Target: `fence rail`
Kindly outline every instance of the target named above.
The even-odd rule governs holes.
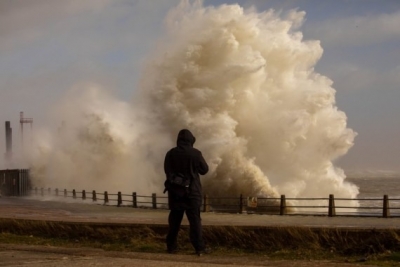
[[[354,199],[346,198],[335,198],[332,194],[325,198],[286,198],[285,194],[278,198],[267,198],[245,197],[241,195],[237,197],[211,197],[204,195],[202,206],[202,212],[209,212],[249,213],[264,214],[289,215],[316,215],[333,217],[336,216],[352,216],[381,217],[385,218],[394,217],[400,217],[400,199],[389,199],[389,195],[385,195],[381,198],[358,198]],[[65,198],[70,198],[78,200],[100,203],[104,205],[129,206],[136,208],[168,209],[168,198],[166,195],[158,196],[155,192],[151,195],[140,195],[135,192],[128,194],[124,194],[120,191],[116,193],[90,191],[82,190],[82,191],[62,189],[64,190],[46,188],[34,188],[30,190],[32,196],[43,197],[47,196]],[[361,203],[368,200],[368,207]],[[336,205],[337,202],[345,204]],[[392,207],[389,202],[394,204]]]

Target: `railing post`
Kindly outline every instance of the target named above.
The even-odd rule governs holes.
[[[389,200],[388,195],[384,195],[383,204],[383,216],[384,218],[388,218],[390,217],[390,213]]]
[[[204,194],[203,201],[203,212],[208,212],[210,211],[209,200],[208,195],[206,194]]]
[[[153,209],[157,209],[157,202],[156,193],[153,193],[152,196],[152,205]]]
[[[334,199],[334,195],[332,194],[330,194],[329,197],[329,201],[328,216],[331,217],[336,216],[335,205]]]
[[[133,208],[137,208],[137,196],[136,192],[133,192],[132,194],[132,198]]]
[[[55,190],[56,194],[57,197],[59,195],[59,191],[57,187]]]
[[[38,190],[36,186],[35,188],[35,195],[39,194],[38,193]]]
[[[44,190],[45,189],[41,188],[41,196],[44,196]]]
[[[92,201],[95,202],[97,201],[96,191],[94,189],[92,192]]]
[[[51,188],[48,188],[48,194],[51,195]]]
[[[117,199],[118,197],[117,202],[117,206],[120,207],[122,203],[122,195],[120,191],[118,193]]]
[[[67,191],[68,190],[64,189],[64,197],[67,197]]]
[[[242,214],[244,210],[243,201],[243,196],[244,195],[240,194],[239,203],[239,213]]]
[[[109,202],[107,190],[106,192],[105,190],[104,195],[104,204],[107,204]]]
[[[280,206],[280,215],[286,215],[287,210],[286,207],[286,200],[285,195],[281,195]]]
[[[73,189],[73,199],[76,199],[76,191],[77,190]]]
[[[82,190],[82,200],[86,200],[86,194],[85,190]]]

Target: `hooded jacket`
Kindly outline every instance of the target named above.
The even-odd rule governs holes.
[[[202,202],[202,188],[200,180],[200,175],[205,175],[208,171],[208,166],[200,151],[193,147],[196,140],[192,133],[188,129],[184,129],[179,132],[177,139],[177,146],[168,151],[165,157],[164,166],[164,170],[166,175],[173,173],[181,173],[188,177],[190,177],[191,181],[189,189],[189,196],[185,198],[178,198],[168,191],[169,209],[187,209],[193,207],[200,207]]]

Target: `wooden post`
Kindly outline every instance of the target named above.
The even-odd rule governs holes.
[[[117,202],[117,206],[120,207],[122,203],[122,195],[120,191],[118,193],[117,199],[118,197]]]
[[[388,195],[384,195],[383,204],[383,217],[385,218],[389,218],[390,216],[389,200]]]
[[[51,188],[48,188],[48,194],[51,195]]]
[[[242,214],[244,210],[243,201],[243,196],[244,195],[240,194],[239,203],[239,213]]]
[[[152,205],[153,209],[157,209],[157,202],[156,195],[154,192],[152,195]]]
[[[132,195],[133,208],[137,208],[137,196],[136,192],[133,192]]]
[[[285,195],[281,195],[280,208],[280,215],[286,215],[287,210],[286,207],[286,202]]]
[[[67,191],[68,190],[64,189],[64,197],[67,197]]]
[[[57,197],[59,195],[59,191],[57,187],[55,190],[56,194]]]
[[[106,192],[105,190],[104,195],[104,204],[107,204],[109,202],[107,190]]]
[[[208,196],[206,193],[203,198],[203,212],[208,212],[210,211],[209,200]]]
[[[96,191],[94,189],[92,192],[92,201],[95,202],[97,201]]]
[[[336,216],[335,205],[334,199],[334,195],[332,194],[330,194],[329,197],[329,201],[328,216],[331,217]]]
[[[44,190],[45,189],[41,188],[41,196],[44,196]]]
[[[76,191],[77,190],[73,189],[73,198],[76,199]]]
[[[86,200],[86,194],[85,190],[82,190],[82,200]]]

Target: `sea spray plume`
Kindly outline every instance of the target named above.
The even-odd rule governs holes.
[[[359,191],[355,186],[344,182],[345,174],[332,164],[333,160],[346,153],[353,143],[355,133],[346,127],[346,116],[335,107],[334,90],[329,79],[314,72],[313,68],[323,52],[317,41],[303,41],[301,33],[295,31],[302,21],[305,13],[292,11],[284,19],[273,11],[258,13],[254,10],[244,10],[238,5],[204,8],[199,4],[191,5],[184,1],[180,6],[173,10],[168,18],[169,31],[167,37],[144,73],[142,86],[135,96],[133,108],[91,85],[78,86],[65,100],[56,114],[56,120],[65,119],[64,129],[45,140],[41,139],[41,156],[33,165],[32,172],[47,179],[44,185],[114,190],[132,190],[146,194],[162,191],[163,174],[162,163],[165,152],[175,142],[176,134],[181,128],[190,128],[197,137],[197,145],[203,152],[212,170],[204,183],[204,191],[214,196],[236,195],[240,193],[252,196],[278,196],[282,194],[292,197],[324,197],[332,193],[340,197],[355,197]]]
[[[58,125],[57,130],[49,134],[51,138],[38,140],[40,152],[35,155],[33,163],[32,172],[36,185],[82,190],[82,189],[115,192],[124,190],[128,193],[139,190],[144,193],[150,194],[156,190],[151,181],[155,179],[148,179],[154,171],[150,165],[146,162],[138,151],[142,150],[137,139],[138,124],[133,127],[134,119],[131,108],[128,103],[116,100],[109,94],[94,84],[81,84],[72,89],[63,99],[54,113],[54,120],[58,122],[62,119],[62,123]]]
[[[297,31],[303,20],[305,12],[291,11],[284,17],[272,10],[258,13],[253,9],[245,10],[238,5],[224,5],[217,7],[203,7],[197,1],[194,5],[184,0],[167,18],[167,34],[145,72],[138,98],[141,102],[136,104],[146,115],[148,122],[157,126],[160,136],[168,136],[171,143],[179,129],[188,127],[197,137],[197,146],[202,150],[210,165],[210,173],[204,180],[204,191],[213,196],[243,195],[276,197],[282,194],[292,197],[326,197],[330,194],[351,198],[358,194],[357,186],[344,182],[345,176],[343,171],[332,164],[333,160],[346,153],[353,144],[355,133],[346,127],[346,115],[335,107],[335,90],[331,87],[332,81],[313,70],[323,51],[318,41],[303,41],[301,32]]]

